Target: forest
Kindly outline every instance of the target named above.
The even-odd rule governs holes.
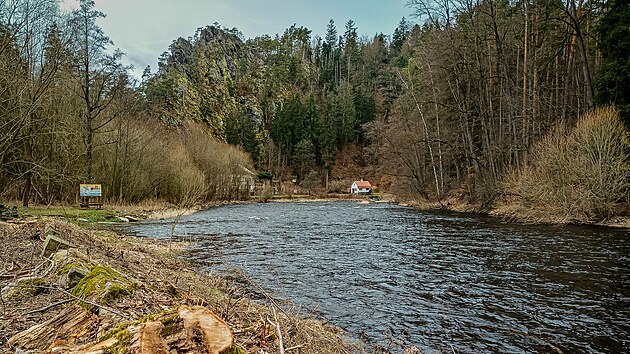
[[[247,198],[256,180],[294,181],[300,187],[328,192],[346,192],[348,179],[367,178],[380,190],[406,198],[448,203],[456,200],[486,209],[501,204],[555,212],[566,220],[600,220],[627,213],[630,195],[630,6],[624,0],[499,0],[408,0],[411,20],[403,17],[392,33],[362,36],[354,21],[323,24],[323,36],[296,23],[281,34],[246,38],[235,28],[226,28],[216,23],[200,28],[188,38],[176,38],[159,58],[158,68],[146,68],[141,80],[135,80],[96,21],[104,16],[91,0],[81,0],[79,9],[64,14],[55,0],[0,0],[0,199],[45,204],[76,201],[78,184],[93,180],[103,184],[108,202],[127,204],[156,199],[179,204]]]

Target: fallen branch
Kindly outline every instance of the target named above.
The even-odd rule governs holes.
[[[42,308],[30,311],[24,314],[25,315],[29,315],[35,313],[42,312],[54,307],[73,301],[75,299],[66,299],[68,300],[63,300],[52,304]]]
[[[53,287],[49,287],[49,289],[57,290],[62,292],[67,295],[75,299],[93,306],[95,306],[109,312],[114,314],[125,319],[129,320],[132,319],[128,316],[111,308],[98,304],[94,302],[90,301],[80,298],[69,292],[60,288]]]
[[[283,341],[282,334],[278,319],[277,318],[277,314],[275,308],[273,309],[274,313],[274,317],[276,321],[276,323],[272,322],[267,316],[267,321],[274,327],[277,333],[277,334],[279,349],[280,354],[285,354],[285,351]]]
[[[106,306],[101,305],[97,303],[78,297],[71,293],[65,290],[58,287],[37,285],[24,286],[18,285],[9,285],[9,287],[16,288],[31,288],[35,287],[43,289],[54,290],[59,291],[65,294],[75,300],[81,301],[82,302],[99,308],[114,314],[124,319],[128,320],[132,319],[130,317],[124,314]]]

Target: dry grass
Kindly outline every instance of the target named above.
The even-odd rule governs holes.
[[[530,157],[531,165],[522,171],[513,170],[506,175],[503,182],[504,197],[503,203],[507,205],[505,214],[512,214],[516,217],[538,222],[556,222],[561,223],[584,222],[596,222],[617,216],[620,210],[619,205],[630,203],[630,152],[629,135],[615,110],[611,108],[600,108],[582,117],[575,127],[568,132],[558,129],[547,135],[532,149]]]
[[[268,319],[280,325],[285,348],[295,348],[290,352],[307,354],[324,353],[352,353],[358,351],[342,340],[340,330],[308,317],[296,310],[287,310],[290,306],[274,309],[276,301],[270,298],[270,306],[264,306],[251,300],[248,295],[251,290],[236,285],[233,280],[199,273],[175,256],[184,249],[192,245],[188,243],[148,240],[124,236],[105,230],[86,230],[65,222],[50,220],[11,224],[5,223],[0,224],[0,241],[5,246],[0,251],[0,289],[16,279],[29,275],[44,278],[47,288],[40,294],[25,298],[2,297],[0,303],[0,351],[10,351],[6,345],[8,338],[59,313],[61,306],[72,306],[71,302],[39,312],[31,312],[53,303],[69,299],[65,293],[57,290],[57,268],[51,269],[40,256],[43,243],[41,239],[46,223],[53,225],[63,237],[78,247],[70,252],[70,257],[85,264],[101,265],[114,269],[137,284],[131,296],[107,305],[132,320],[174,309],[181,305],[202,305],[215,312],[228,323],[235,335],[235,342],[250,353],[278,353],[278,336]],[[99,326],[84,334],[82,341],[87,342],[93,341],[123,320],[109,313],[101,311],[96,313],[99,317]]]
[[[190,123],[177,129],[168,129],[157,122],[131,117],[120,117],[113,120],[106,129],[95,136],[94,162],[93,166],[94,182],[102,184],[106,203],[118,204],[141,203],[147,200],[160,200],[186,207],[215,200],[236,200],[246,198],[249,194],[249,185],[255,181],[251,177],[254,170],[250,156],[236,147],[212,138],[205,127],[199,124]],[[82,133],[74,130],[81,124],[69,126],[67,135],[48,138],[46,149],[50,150],[44,164],[38,166],[33,175],[33,185],[30,201],[40,204],[49,205],[61,202],[72,203],[77,199],[78,184],[85,182],[85,156],[80,138]],[[0,181],[0,198],[4,200],[20,200],[24,183],[23,177],[13,179],[5,173]]]

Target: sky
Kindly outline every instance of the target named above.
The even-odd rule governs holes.
[[[222,26],[230,29],[235,27],[242,32],[245,38],[252,38],[266,34],[270,35],[281,34],[292,25],[303,26],[312,30],[312,38],[316,35],[323,37],[330,19],[334,19],[339,35],[344,32],[346,23],[350,18],[355,22],[359,36],[373,36],[379,32],[390,36],[402,18],[411,19],[411,9],[406,7],[407,0],[95,0],[95,9],[106,13],[107,17],[97,22],[114,43],[114,47],[127,54],[123,62],[134,65],[134,74],[138,79],[147,65],[151,66],[152,72],[157,71],[157,58],[168,48],[172,41],[180,37],[186,38],[194,35],[196,29],[218,22]],[[62,0],[62,10],[70,10],[78,8],[78,0]]]

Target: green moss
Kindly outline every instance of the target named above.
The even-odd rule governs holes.
[[[107,340],[113,337],[119,338],[117,337],[122,333],[120,332],[127,331],[128,333],[128,327],[139,324],[139,321],[133,321],[131,322],[124,322],[117,325],[98,338],[99,343]]]
[[[68,274],[72,267],[88,270],[91,268],[81,262],[79,262],[74,260],[70,260],[69,262],[58,268],[57,273],[57,275],[63,275]]]
[[[248,354],[246,350],[240,346],[234,343],[231,348],[224,352],[226,354]]]
[[[128,353],[128,349],[131,342],[132,336],[131,332],[129,331],[129,327],[138,324],[138,320],[133,322],[125,322],[118,325],[111,329],[98,339],[98,342],[102,342],[114,337],[117,339],[117,343],[111,347],[104,350],[103,353],[112,354],[124,354]]]
[[[62,266],[58,268],[57,273],[59,275],[61,275],[68,274],[68,273],[73,266],[75,266],[76,263],[73,261],[69,261],[69,262]]]
[[[110,268],[102,266],[93,266],[88,275],[81,280],[72,290],[72,294],[80,298],[102,298],[105,302],[110,303],[123,297],[131,295],[134,284],[121,274]]]
[[[170,311],[164,314],[171,314],[164,317],[160,318],[160,322],[165,326],[175,323],[181,322],[181,319],[176,311]]]
[[[19,280],[16,287],[11,295],[11,297],[18,299],[24,299],[36,296],[46,291],[44,287],[46,284],[45,280],[40,278],[34,278],[28,279]]]
[[[112,284],[108,289],[104,296],[104,300],[105,299],[107,303],[115,302],[117,300],[126,296],[130,296],[132,294],[131,290],[125,287],[118,284]]]
[[[179,320],[164,325],[163,329],[161,331],[161,336],[165,338],[171,335],[181,332],[183,329],[183,323]]]

